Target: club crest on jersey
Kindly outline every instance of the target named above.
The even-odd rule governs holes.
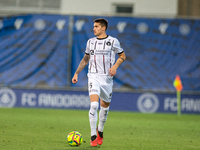
[[[111,45],[111,42],[109,41],[105,44],[109,46]]]

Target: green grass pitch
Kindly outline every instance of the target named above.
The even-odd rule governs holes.
[[[84,150],[94,150],[98,149],[107,150],[200,150],[200,115],[188,115],[184,114],[180,116],[173,114],[146,114],[130,112],[122,112],[110,111],[104,130],[104,141],[103,145],[95,147],[90,147],[90,131],[88,115],[88,110],[74,110],[52,109],[39,109],[17,108],[0,108],[0,149],[4,150],[73,150],[77,149]],[[70,147],[67,142],[66,138],[69,132],[74,131],[74,130],[79,131],[83,137],[83,143],[78,147]]]

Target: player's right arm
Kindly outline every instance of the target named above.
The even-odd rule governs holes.
[[[85,54],[80,63],[72,79],[72,83],[74,83],[74,84],[78,82],[78,75],[87,65],[89,61],[90,57],[90,55],[89,54]]]

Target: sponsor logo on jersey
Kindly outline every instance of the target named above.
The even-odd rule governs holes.
[[[14,91],[8,88],[3,88],[1,89],[0,90],[0,107],[14,107],[14,106],[16,102],[16,95]]]
[[[109,55],[109,51],[107,50],[95,50],[94,55]]]

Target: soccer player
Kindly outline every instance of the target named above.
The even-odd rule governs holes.
[[[88,39],[85,54],[80,63],[72,79],[72,83],[78,83],[78,75],[87,65],[89,62],[88,71],[88,89],[91,102],[90,107],[89,113],[89,117],[91,132],[91,136],[90,145],[93,146],[101,145],[103,142],[103,135],[104,125],[107,119],[109,108],[111,101],[113,85],[113,76],[115,76],[118,67],[125,61],[126,57],[124,50],[121,47],[119,41],[115,38],[111,36],[106,34],[106,30],[108,26],[108,21],[102,18],[94,20],[93,30],[96,37]],[[97,121],[98,117],[97,115],[97,111],[99,107],[99,98],[100,100],[99,123],[97,128]],[[117,53],[119,57],[115,63],[115,54]]]

